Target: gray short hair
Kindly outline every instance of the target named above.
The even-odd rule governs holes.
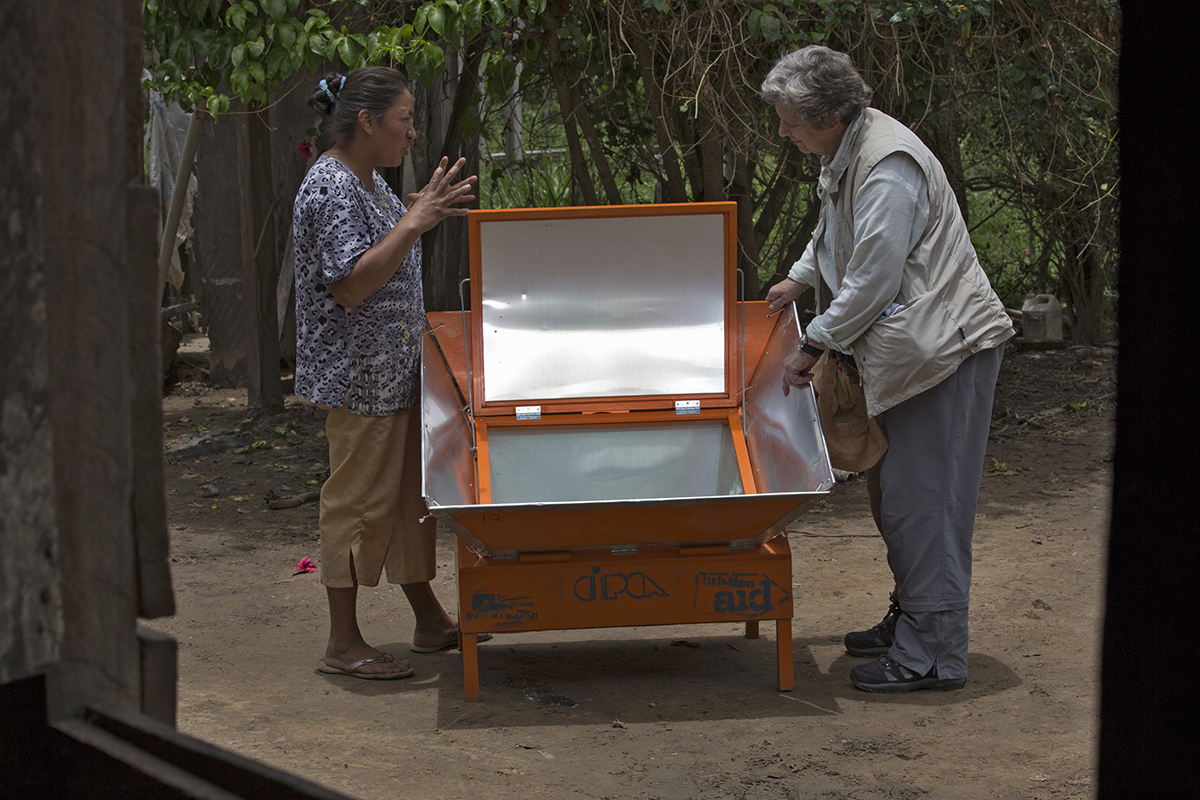
[[[850,124],[870,102],[873,90],[862,78],[847,55],[820,45],[810,45],[782,57],[775,64],[762,84],[761,93],[765,101],[779,105],[805,122],[819,128],[825,128],[837,121]]]

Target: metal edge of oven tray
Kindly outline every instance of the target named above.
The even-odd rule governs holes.
[[[640,547],[676,547],[710,543],[746,548],[782,533],[803,511],[805,501],[829,494],[834,482],[811,386],[782,395],[783,359],[798,347],[800,327],[794,304],[789,304],[776,322],[743,398],[743,428],[751,463],[760,491],[756,494],[593,501],[498,504],[475,504],[477,481],[472,422],[441,348],[430,332],[424,336],[422,363],[422,490],[431,515],[444,519],[470,550],[483,557],[512,558],[523,552],[593,549],[634,550]],[[549,537],[550,530],[563,532]]]

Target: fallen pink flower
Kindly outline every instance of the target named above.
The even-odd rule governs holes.
[[[316,572],[317,568],[310,557],[304,557],[296,563],[296,569],[295,576],[303,573]]]

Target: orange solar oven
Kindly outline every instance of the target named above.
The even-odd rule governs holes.
[[[791,619],[793,614],[791,556],[784,530],[810,498],[827,495],[834,482],[811,389],[781,394],[782,360],[800,341],[794,307],[769,317],[763,303],[737,302],[735,203],[703,203],[475,211],[469,216],[471,312],[430,313],[422,365],[423,492],[431,513],[447,522],[457,535],[457,579],[466,699],[480,698],[476,633],[737,621],[756,637],[759,620],[776,620],[778,689],[792,689]]]

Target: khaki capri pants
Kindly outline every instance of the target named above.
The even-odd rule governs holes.
[[[330,474],[323,487],[320,496],[321,584],[331,588],[350,588],[357,584],[376,586],[384,569],[389,584],[425,583],[433,579],[436,571],[436,520],[429,514],[421,494],[421,415],[419,405],[408,410],[391,416],[375,417],[358,415],[339,409],[331,409],[325,424],[330,456]]]

